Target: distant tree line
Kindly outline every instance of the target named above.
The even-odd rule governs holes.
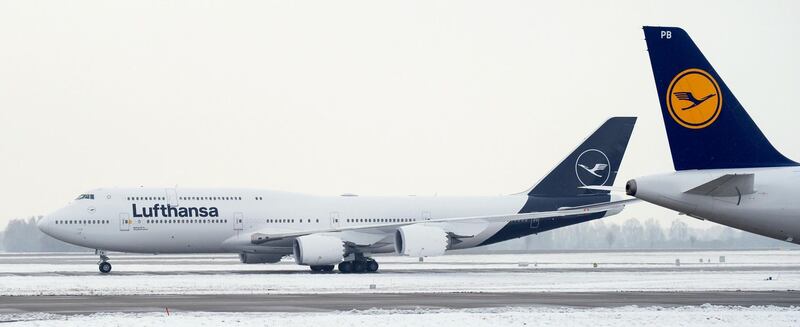
[[[669,227],[664,227],[655,219],[651,218],[644,221],[635,218],[631,218],[620,224],[606,222],[602,220],[596,220],[530,236],[519,239],[497,244],[491,249],[504,250],[513,250],[520,249],[533,250],[542,249],[546,250],[617,249],[748,249],[771,248],[800,248],[800,246],[727,227],[719,224],[709,228],[692,228],[685,222],[680,219],[671,220]]]
[[[667,229],[652,218],[643,222],[632,217],[621,224],[609,223],[599,220],[575,225],[488,246],[485,250],[575,250],[620,249],[747,249],[770,248],[800,248],[800,246],[718,225],[705,229],[692,228],[680,219],[673,220]],[[42,217],[32,217],[27,219],[17,219],[10,221],[4,233],[0,233],[0,249],[9,252],[79,252],[92,250],[62,242],[42,233],[35,224]]]
[[[41,232],[36,225],[41,216],[39,217],[31,217],[27,219],[15,219],[10,221],[3,233],[0,233],[0,244],[2,244],[2,249],[7,252],[74,252],[89,251],[89,249],[68,244],[53,238]]]

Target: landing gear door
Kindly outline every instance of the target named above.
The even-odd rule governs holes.
[[[129,231],[132,222],[129,216],[129,214],[125,213],[120,213],[119,216],[119,225],[120,231]]]
[[[238,212],[234,213],[233,221],[234,225],[233,224],[233,229],[238,231],[243,230],[244,223],[243,222],[243,215],[241,212]]]
[[[178,198],[176,193],[176,189],[172,188],[168,189],[166,189],[166,196],[167,204],[171,206],[172,207],[178,207]]]

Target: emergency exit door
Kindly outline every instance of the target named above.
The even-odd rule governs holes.
[[[128,213],[120,213],[119,216],[119,225],[120,231],[128,231],[132,222],[130,218]]]
[[[243,230],[244,223],[243,222],[243,214],[240,212],[236,212],[238,213],[234,213],[233,222],[234,223],[233,228],[235,230]]]

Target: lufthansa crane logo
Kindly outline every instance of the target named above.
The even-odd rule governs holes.
[[[674,77],[669,86],[666,96],[666,103],[670,116],[679,124],[684,127],[692,129],[702,129],[712,124],[719,116],[722,106],[722,98],[721,91],[717,82],[708,72],[700,69],[692,68],[683,71]]]
[[[576,160],[575,169],[576,175],[580,183],[585,186],[604,186],[608,181],[611,174],[611,165],[609,159],[602,151],[595,149],[588,149],[581,153]]]

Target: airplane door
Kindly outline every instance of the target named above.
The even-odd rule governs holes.
[[[530,227],[531,229],[535,229],[539,228],[539,219],[537,218],[530,220]]]
[[[340,217],[339,212],[330,212],[330,226],[333,228],[338,228],[339,224],[339,221]]]
[[[173,207],[178,207],[178,198],[176,193],[176,189],[172,188],[168,189],[166,189],[166,194],[167,204]]]
[[[423,211],[421,215],[422,220],[425,221],[431,220],[431,213],[428,211]]]
[[[236,212],[237,213],[234,213],[233,223],[234,221],[233,229],[236,230],[243,230],[243,224],[244,226],[243,219],[243,214],[240,212]]]
[[[119,216],[119,224],[120,231],[129,231],[130,225],[131,225],[131,221],[128,213],[120,213]]]

